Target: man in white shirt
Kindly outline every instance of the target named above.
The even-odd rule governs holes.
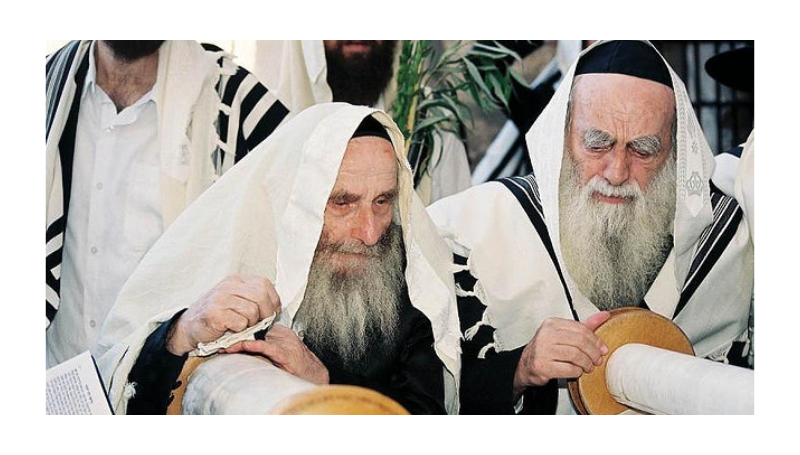
[[[47,266],[47,366],[54,366],[88,349],[96,355],[96,335],[122,287],[141,259],[177,215],[209,185],[272,132],[289,112],[254,76],[233,63],[220,49],[205,49],[195,41],[76,41],[65,46],[47,59]]]

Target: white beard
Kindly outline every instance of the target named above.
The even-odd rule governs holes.
[[[315,347],[326,348],[340,356],[343,366],[356,369],[366,356],[368,349],[374,350],[376,345],[390,353],[396,342],[400,299],[404,277],[402,268],[403,260],[402,231],[399,225],[392,223],[376,245],[370,246],[360,244],[330,244],[322,237],[311,266],[306,292],[295,318],[303,330],[305,340]],[[338,251],[365,254],[367,263],[355,270],[340,270],[331,264],[331,256]]]
[[[565,150],[560,181],[560,236],[565,265],[581,292],[602,310],[639,305],[666,260],[672,241],[672,227],[674,218],[676,193],[674,157],[669,157],[652,181],[647,191],[642,191],[634,181],[618,187],[611,186],[606,180],[596,176],[584,185],[580,184],[580,174],[569,152]],[[633,200],[622,204],[609,204],[591,197],[595,192],[608,196],[626,197]]]

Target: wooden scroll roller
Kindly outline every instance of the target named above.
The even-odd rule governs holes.
[[[627,344],[635,343],[653,346],[690,355],[695,355],[691,343],[682,331],[668,319],[651,311],[632,307],[612,310],[610,318],[594,331],[608,347],[609,353],[603,357],[602,364],[598,366],[590,373],[583,374],[579,378],[568,383],[571,398],[577,410],[582,414],[620,414],[630,408],[618,402],[611,396],[606,383],[606,370],[608,361],[619,347]]]
[[[408,411],[395,401],[375,391],[361,387],[340,385],[328,385],[298,394],[287,399],[272,410],[271,414],[294,415],[409,415]]]
[[[180,376],[180,385],[173,393],[174,398],[168,410],[168,414],[328,414],[359,414],[363,415],[384,414],[409,414],[403,407],[378,392],[354,386],[319,386],[299,378],[275,366],[263,357],[244,354],[222,354],[204,358],[192,357],[188,359]]]
[[[625,308],[611,311],[612,317],[595,331],[608,347],[610,352],[603,358],[603,363],[593,371],[569,382],[570,397],[581,414],[614,414],[640,412],[655,414],[753,414],[754,376],[753,371],[695,357],[690,341],[676,325],[666,318],[650,311],[636,308]]]

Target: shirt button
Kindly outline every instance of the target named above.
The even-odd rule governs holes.
[[[96,187],[99,191],[100,190],[103,188],[103,184],[102,182],[98,182],[97,184],[96,182]]]
[[[95,328],[96,326],[96,322],[94,320],[90,320],[89,323],[89,324],[91,328]]]
[[[113,126],[110,126],[108,127],[104,130],[108,133],[112,132],[114,128]]]
[[[92,254],[96,254],[98,250],[96,246],[95,248],[94,246],[90,248],[90,251]]]

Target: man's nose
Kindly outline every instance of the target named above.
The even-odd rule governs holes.
[[[622,146],[616,147],[606,154],[606,161],[603,173],[604,178],[612,185],[617,186],[621,185],[629,179],[630,173],[627,150]]]
[[[378,241],[383,233],[382,224],[374,212],[369,209],[365,208],[360,211],[356,220],[356,224],[353,229],[352,236],[368,246],[375,245]]]

